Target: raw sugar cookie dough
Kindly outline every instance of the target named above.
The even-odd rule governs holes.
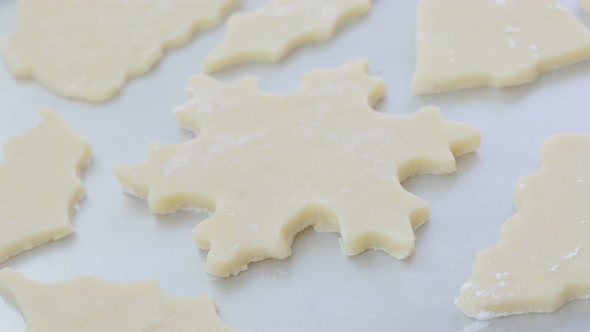
[[[479,252],[473,266],[473,273],[462,289],[457,302],[458,307],[467,315],[479,319],[488,319],[500,316],[525,313],[554,311],[569,300],[590,298],[590,206],[587,201],[590,196],[590,135],[563,134],[551,138],[543,144],[541,170],[518,180],[515,198],[518,213],[508,219],[502,228],[497,246]]]
[[[217,315],[215,304],[210,297],[178,298],[167,295],[160,288],[156,281],[148,281],[129,284],[113,284],[94,277],[86,276],[59,283],[43,283],[31,281],[12,269],[0,270],[0,292],[15,301],[19,307],[27,323],[27,330],[38,332],[102,332],[106,331],[147,332],[179,332],[183,331],[224,332],[236,332],[221,321]]]
[[[580,0],[581,5],[586,12],[590,13],[590,0]]]
[[[162,56],[164,51],[187,42],[195,32],[218,22],[240,0],[144,0],[140,1],[108,0],[93,1],[81,0],[19,0],[17,8],[17,23],[15,31],[11,34],[3,48],[4,61],[16,77],[33,77],[55,93],[68,97],[93,101],[102,101],[112,97],[121,90],[126,80],[149,70]]]
[[[564,6],[557,0],[444,0],[420,0],[418,12],[417,41],[417,64],[414,77],[413,89],[416,94],[424,94],[480,86],[489,86],[502,87],[520,85],[534,80],[541,72],[572,64],[590,57],[590,31]]]
[[[400,259],[408,257],[414,250],[414,230],[429,218],[427,203],[403,189],[399,182],[411,176],[425,173],[444,174],[456,171],[455,157],[474,150],[480,145],[480,130],[465,124],[445,121],[435,107],[428,107],[411,116],[395,116],[378,113],[370,107],[385,95],[384,80],[369,76],[366,60],[356,60],[338,69],[313,71],[305,74],[300,88],[292,94],[276,95],[261,91],[255,78],[244,78],[232,83],[225,83],[204,75],[195,76],[188,85],[192,100],[176,112],[180,126],[201,132],[198,138],[179,144],[156,144],[149,147],[149,159],[142,164],[118,167],[114,170],[127,192],[147,199],[153,211],[165,214],[186,207],[204,208],[214,212],[211,217],[198,225],[193,233],[198,246],[209,251],[205,267],[210,274],[223,277],[239,273],[252,262],[270,258],[284,259],[291,254],[291,243],[296,233],[310,226],[320,231],[340,232],[343,251],[350,256],[368,249],[381,249]]]
[[[217,47],[207,55],[202,68],[207,72],[215,71],[244,62],[255,61],[278,61],[298,46],[308,43],[326,40],[334,35],[339,26],[354,18],[364,15],[369,12],[371,5],[371,0],[271,0],[265,7],[251,12],[234,14],[229,18],[225,37]]]
[[[87,140],[72,131],[57,112],[47,109],[40,111],[43,120],[39,125],[27,133],[8,140],[4,146],[4,159],[0,167],[0,262],[24,251],[50,241],[66,237],[72,232],[70,214],[74,207],[84,194],[84,189],[78,175],[89,162],[91,147]]]

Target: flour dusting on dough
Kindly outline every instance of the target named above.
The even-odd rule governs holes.
[[[473,271],[466,284],[461,290],[456,303],[460,310],[468,316],[478,319],[486,319],[514,314],[553,312],[568,301],[590,297],[590,253],[584,249],[590,240],[590,228],[585,224],[590,212],[587,199],[590,195],[590,183],[578,180],[590,178],[590,135],[564,134],[552,137],[543,144],[541,166],[539,170],[519,180],[515,196],[518,212],[507,220],[503,226],[496,246],[479,252],[473,264]]]
[[[187,205],[209,208],[215,212],[192,231],[195,241],[202,248],[209,251],[206,264],[207,272],[224,277],[239,273],[251,262],[269,258],[285,258],[289,256],[294,235],[310,226],[320,230],[340,232],[343,251],[348,255],[355,255],[367,249],[378,248],[398,258],[408,257],[414,250],[414,230],[428,219],[428,210],[424,201],[405,191],[399,182],[418,173],[447,174],[456,170],[455,156],[470,152],[480,144],[480,131],[466,124],[450,122],[443,119],[438,109],[430,106],[411,116],[392,116],[376,112],[370,107],[386,94],[384,80],[369,76],[366,60],[355,60],[338,69],[313,71],[305,74],[301,87],[293,93],[276,95],[260,91],[256,81],[249,77],[227,84],[202,74],[190,79],[191,101],[175,113],[179,123],[185,128],[200,131],[200,137],[178,144],[171,144],[160,150],[150,149],[149,159],[143,164],[117,167],[116,174],[122,183],[136,187],[136,191],[145,191],[151,208],[158,213],[169,213]]]

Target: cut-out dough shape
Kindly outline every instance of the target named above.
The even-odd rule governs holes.
[[[590,0],[581,0],[581,4],[583,8],[586,12],[590,13]]]
[[[292,94],[276,95],[261,92],[255,78],[246,78],[233,83],[224,83],[203,75],[195,76],[190,83],[191,101],[177,111],[178,122],[185,128],[201,131],[200,137],[180,144],[157,144],[150,147],[148,161],[140,165],[119,167],[114,171],[128,192],[148,199],[151,208],[158,213],[166,213],[187,207],[197,207],[215,211],[212,217],[197,226],[193,234],[198,246],[209,251],[206,264],[207,271],[217,276],[228,276],[246,269],[249,262],[272,258],[284,259],[289,256],[294,235],[310,225],[321,231],[338,231],[342,236],[341,243],[345,254],[354,255],[370,248],[381,249],[400,259],[409,256],[414,250],[414,230],[427,220],[429,213],[425,202],[404,190],[399,182],[413,175],[426,173],[445,174],[456,170],[454,155],[472,152],[480,143],[480,131],[465,124],[444,121],[436,108],[428,107],[413,116],[392,116],[376,112],[369,106],[383,97],[386,88],[383,80],[368,76],[366,62],[358,59],[337,70],[320,70],[305,74],[301,88]]]
[[[0,262],[24,251],[50,241],[66,237],[72,232],[70,213],[84,194],[84,189],[78,175],[88,163],[91,151],[88,141],[71,130],[58,113],[44,108],[40,113],[44,119],[38,126],[25,134],[8,140],[4,146],[4,161],[0,167]]]
[[[195,32],[218,22],[240,0],[153,0],[133,1],[111,0],[92,1],[80,0],[20,0],[18,4],[16,29],[8,39],[3,52],[8,67],[16,77],[33,77],[54,92],[64,96],[92,101],[102,101],[110,98],[120,91],[128,78],[144,73],[162,57],[164,51],[187,42]]]
[[[113,284],[92,276],[85,276],[59,283],[42,283],[31,281],[12,269],[2,269],[0,273],[0,291],[17,303],[27,323],[27,330],[31,332],[99,332],[114,331],[137,332],[230,332],[235,331],[227,326],[219,319],[214,302],[210,297],[180,298],[169,296],[162,291],[156,281],[148,281],[129,284]]]
[[[485,319],[514,314],[554,311],[568,301],[590,297],[590,206],[587,201],[590,196],[590,135],[563,134],[551,138],[543,145],[541,167],[539,171],[520,179],[516,188],[515,199],[518,213],[508,219],[502,228],[497,246],[479,252],[473,266],[473,273],[461,291],[456,305],[467,315],[479,319]]]
[[[480,86],[493,86],[500,87],[520,85],[532,81],[542,72],[590,58],[590,32],[557,0],[422,0],[419,5],[417,35],[417,65],[414,77],[413,89],[416,94],[424,94]]]
[[[219,45],[205,59],[203,69],[207,72],[211,72],[226,68],[240,63],[252,61],[277,61],[281,59],[297,47],[307,43],[323,41],[331,38],[341,24],[370,12],[371,0],[272,0],[264,7],[253,12],[233,14],[228,20],[226,35]]]

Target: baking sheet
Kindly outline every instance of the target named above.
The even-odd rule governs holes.
[[[377,108],[384,113],[409,114],[430,103],[441,107],[446,118],[470,123],[483,129],[483,146],[475,153],[458,159],[458,173],[446,176],[421,176],[404,182],[405,188],[428,201],[431,209],[431,220],[417,231],[416,253],[405,261],[399,261],[382,252],[370,251],[353,258],[342,255],[336,234],[305,231],[297,236],[293,246],[293,256],[284,261],[270,260],[250,265],[250,269],[233,278],[217,279],[206,274],[203,268],[205,253],[194,245],[190,230],[207,215],[184,212],[163,216],[153,215],[144,201],[124,195],[111,171],[114,164],[141,162],[146,158],[146,145],[151,142],[180,142],[193,136],[177,127],[171,109],[187,101],[185,86],[190,76],[197,73],[204,55],[219,41],[224,29],[219,25],[200,34],[187,45],[169,52],[153,71],[131,81],[118,97],[108,103],[96,104],[68,100],[52,94],[33,80],[17,80],[0,64],[0,141],[26,131],[39,121],[37,110],[44,105],[59,109],[74,129],[88,138],[93,143],[93,161],[83,174],[87,195],[73,219],[76,235],[31,250],[0,265],[14,268],[31,278],[43,281],[58,281],[89,273],[116,282],[130,282],[153,278],[160,280],[163,290],[178,296],[214,295],[223,320],[239,330],[264,332],[363,331],[535,331],[545,330],[590,331],[590,301],[573,301],[554,314],[517,316],[485,323],[466,318],[455,308],[454,299],[469,274],[476,251],[495,244],[501,224],[513,213],[513,191],[517,178],[535,170],[539,162],[539,146],[550,135],[565,132],[590,133],[590,61],[547,74],[533,84],[512,89],[479,89],[422,97],[411,95],[410,86],[415,59],[415,19],[417,0],[375,0],[371,14],[348,25],[330,42],[303,47],[278,64],[245,65],[216,75],[221,79],[234,80],[246,75],[258,75],[264,89],[276,92],[292,91],[298,86],[302,73],[312,69],[337,67],[354,58],[368,57],[373,73],[384,77],[388,85],[388,96]],[[0,331],[24,332],[25,324],[14,304],[0,299]],[[15,0],[0,0],[0,35],[8,33],[14,25]],[[582,12],[575,0],[563,1],[590,27],[590,16]],[[263,6],[264,0],[245,0],[238,11]]]

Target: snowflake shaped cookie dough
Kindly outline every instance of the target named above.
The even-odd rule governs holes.
[[[590,135],[563,134],[552,137],[543,145],[541,170],[518,180],[515,198],[518,213],[507,220],[501,230],[497,246],[479,252],[474,262],[472,275],[463,287],[456,304],[466,315],[479,319],[484,319],[515,314],[555,311],[569,300],[590,298],[590,206],[587,201],[590,196]]]
[[[429,211],[424,201],[405,191],[399,182],[411,176],[424,173],[445,174],[456,170],[454,157],[474,150],[480,143],[480,130],[465,124],[444,121],[437,109],[430,106],[411,116],[393,116],[375,112],[370,105],[383,98],[386,88],[383,80],[368,75],[366,61],[356,60],[338,69],[313,71],[305,74],[300,89],[291,94],[275,95],[260,91],[255,78],[245,78],[233,83],[224,83],[204,75],[198,75],[191,80],[189,88],[192,100],[176,112],[180,126],[200,132],[200,137],[180,144],[154,144],[149,149],[149,158],[144,164],[117,167],[114,171],[128,192],[147,199],[153,211],[166,214],[187,207],[205,208],[215,213],[194,229],[193,235],[199,247],[209,250],[206,265],[207,271],[217,276],[230,276],[247,268],[248,263],[269,258],[287,258],[291,253],[291,244],[295,234],[309,226],[321,231],[335,231],[341,234],[341,244],[345,254],[354,255],[370,248],[381,249],[400,259],[408,257],[414,251],[414,230],[428,219]]]
[[[43,283],[31,281],[14,270],[6,269],[0,271],[0,291],[17,303],[27,323],[27,330],[31,332],[97,332],[114,331],[137,332],[236,332],[221,321],[217,315],[215,304],[210,297],[186,298],[178,298],[167,295],[160,288],[156,281],[148,281],[129,284],[113,284],[92,276],[86,276],[59,283]]]
[[[252,61],[278,61],[295,48],[304,44],[326,40],[332,37],[340,26],[346,22],[370,12],[371,0],[272,0],[264,7],[253,12],[233,14],[228,20],[226,35],[219,45],[205,59],[203,69],[207,72],[211,72],[226,68],[240,63]]]
[[[17,25],[3,49],[4,61],[16,77],[33,77],[55,93],[68,97],[93,101],[102,101],[110,98],[121,90],[126,80],[149,70],[162,56],[164,51],[187,42],[195,32],[220,21],[224,14],[236,5],[240,0],[151,0],[133,1],[111,0],[90,1],[84,0],[18,0]]]

